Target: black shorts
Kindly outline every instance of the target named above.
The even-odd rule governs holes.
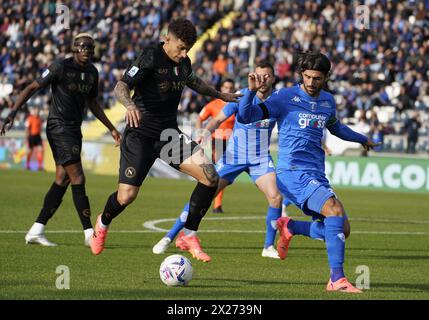
[[[40,134],[38,135],[30,135],[28,138],[29,149],[30,148],[34,148],[36,146],[43,145],[42,139]]]
[[[121,150],[119,174],[119,183],[122,183],[135,186],[141,186],[150,169],[157,158],[161,159],[169,165],[179,171],[180,164],[201,148],[198,144],[178,129],[169,129],[163,131],[168,133],[165,138],[161,137],[160,139],[152,138],[146,136],[136,129],[127,127],[124,133],[120,148]]]
[[[79,129],[67,129],[56,126],[56,127],[51,128],[48,126],[46,132],[49,144],[51,148],[56,165],[63,165],[72,163],[76,163],[81,161],[82,135]]]

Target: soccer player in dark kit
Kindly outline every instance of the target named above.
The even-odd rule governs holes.
[[[222,93],[209,86],[193,73],[190,60],[187,54],[196,41],[196,29],[189,20],[177,19],[169,23],[168,32],[163,42],[144,48],[136,60],[129,66],[122,79],[117,84],[115,88],[116,97],[126,108],[126,127],[121,145],[121,153],[118,189],[108,197],[103,213],[97,217],[94,235],[91,244],[92,253],[98,256],[103,250],[109,224],[119,214],[135,199],[148,172],[156,159],[160,158],[174,168],[195,178],[198,182],[190,198],[189,214],[184,228],[183,241],[194,258],[207,262],[211,259],[201,248],[196,232],[201,221],[209,207],[217,188],[218,176],[212,163],[197,143],[180,131],[177,121],[177,110],[183,89],[186,85],[200,94],[222,99],[228,102],[236,101],[241,94]],[[130,97],[130,89],[134,89],[134,96]]]
[[[59,207],[69,184],[71,184],[74,204],[84,230],[85,238],[85,245],[89,246],[90,241],[93,230],[90,218],[90,205],[85,189],[85,178],[81,162],[81,152],[82,142],[81,125],[85,106],[89,107],[93,113],[109,130],[116,144],[120,144],[121,136],[107,117],[97,101],[98,87],[98,71],[90,61],[94,52],[94,41],[91,35],[84,33],[76,35],[73,44],[73,57],[52,63],[42,75],[26,87],[17,98],[12,110],[5,120],[1,128],[1,135],[11,128],[15,117],[20,107],[26,103],[40,88],[44,88],[50,85],[52,92],[52,101],[50,106],[46,132],[56,165],[56,174],[55,181],[45,196],[43,206],[35,222],[28,232],[25,237],[26,243],[33,243],[45,246],[55,246],[56,244],[47,240],[44,234],[45,225]]]

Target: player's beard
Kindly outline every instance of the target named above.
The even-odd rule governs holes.
[[[311,87],[304,84],[304,87],[307,93],[312,96],[317,96],[322,88],[323,87],[319,87],[311,86]]]

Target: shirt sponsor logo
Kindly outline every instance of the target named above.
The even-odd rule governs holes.
[[[165,82],[162,82],[158,84],[159,92],[161,93],[165,93],[169,91],[170,87],[170,83],[167,81],[163,81]]]
[[[298,116],[299,118],[298,123],[301,129],[308,127],[316,128],[321,129],[325,128],[327,117],[323,115],[313,114],[303,113],[299,113]]]
[[[269,128],[270,126],[270,119],[263,119],[265,120],[261,120],[254,123],[257,128]]]
[[[139,68],[135,66],[134,66],[127,72],[128,76],[133,77],[136,75],[139,70]]]

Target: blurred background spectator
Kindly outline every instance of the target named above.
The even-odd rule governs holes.
[[[87,31],[93,33],[97,43],[95,62],[100,72],[100,97],[103,107],[108,108],[114,104],[113,87],[127,66],[137,55],[140,48],[159,39],[170,19],[180,16],[189,18],[196,26],[200,36],[230,12],[237,12],[229,27],[221,26],[216,34],[204,42],[193,62],[195,72],[206,81],[217,87],[224,78],[233,78],[238,89],[247,85],[247,74],[258,61],[267,59],[274,65],[277,76],[276,88],[293,84],[300,80],[294,69],[296,53],[303,50],[320,50],[332,60],[332,71],[328,85],[337,102],[339,118],[352,125],[366,120],[370,128],[368,134],[384,140],[383,151],[405,152],[407,146],[404,125],[414,112],[419,114],[421,126],[416,130],[420,138],[416,143],[416,152],[429,152],[429,1],[401,0],[368,0],[363,3],[369,6],[369,29],[357,26],[355,2],[347,0],[306,1],[254,0],[190,0],[176,1],[172,0],[102,1],[88,0],[62,1],[70,10],[70,29],[62,30],[54,26],[57,17],[55,1],[32,0],[7,1],[3,0],[0,9],[0,115],[4,117],[16,93],[43,71],[55,59],[64,57],[69,51],[71,38],[79,32]],[[208,100],[186,89],[179,107],[181,117],[193,119]],[[46,117],[46,110],[49,103],[47,92],[42,92],[27,105],[43,108],[42,116]],[[17,123],[23,127],[26,110],[17,118]]]

